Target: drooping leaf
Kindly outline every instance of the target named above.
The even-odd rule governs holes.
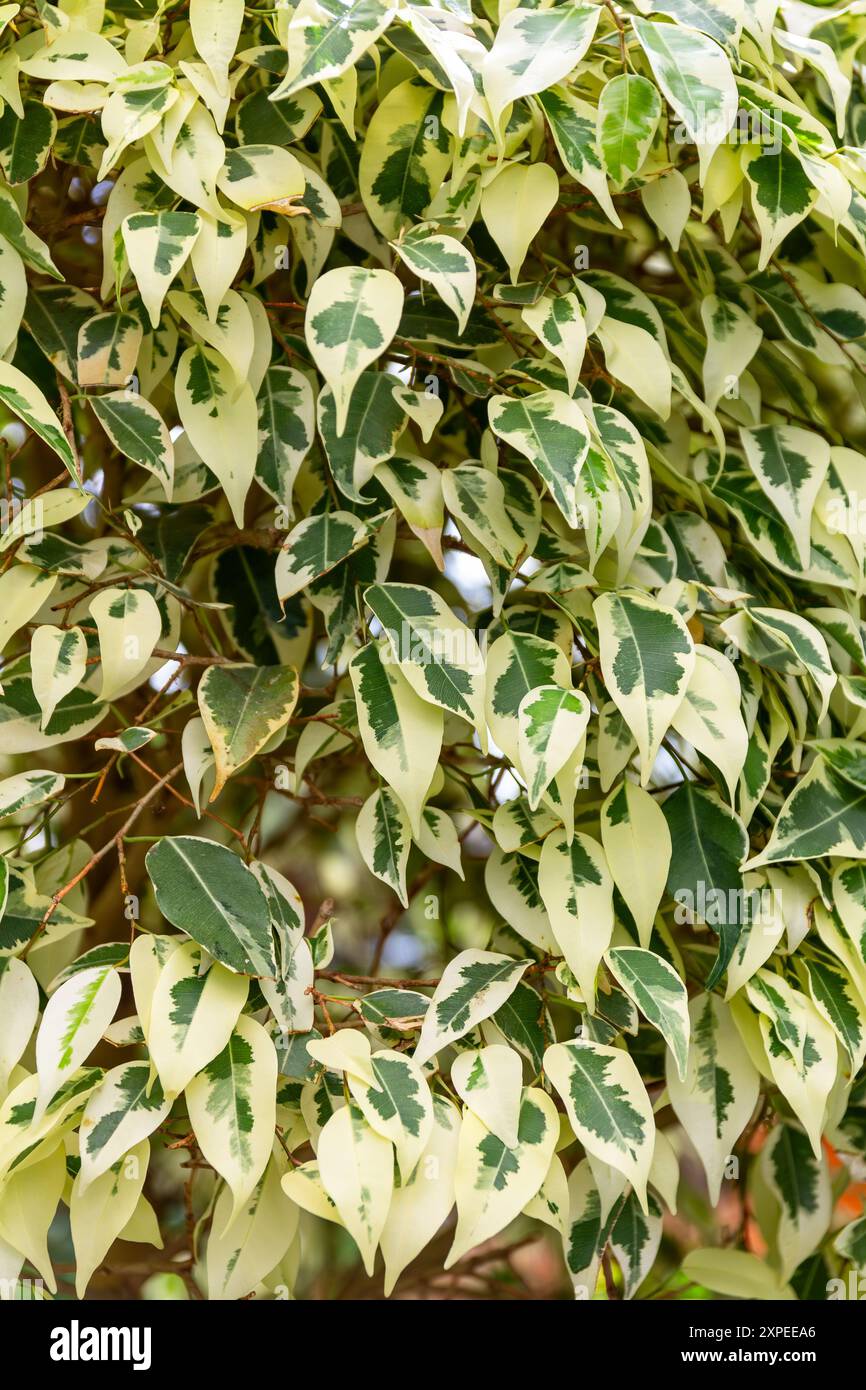
[[[237,1219],[266,1167],[273,1145],[277,1062],[273,1043],[264,1028],[252,1018],[241,1014],[225,1048],[187,1085],[185,1093],[190,1119],[203,1153],[231,1189],[234,1200],[226,1221],[226,1229]]]
[[[556,1043],[546,1051],[544,1062],[545,1071],[563,1101],[572,1128],[588,1152],[629,1179],[640,1201],[642,1209],[646,1210],[646,1189],[655,1138],[655,1127],[650,1102],[636,1067],[627,1053],[593,1042]]]
[[[458,1219],[454,1240],[445,1262],[445,1268],[451,1267],[469,1250],[495,1235],[514,1218],[541,1186],[548,1170],[558,1132],[556,1110],[549,1096],[539,1088],[529,1088],[523,1093],[518,1124],[517,1144],[509,1148],[470,1111],[465,1112],[460,1130],[455,1185]]]
[[[87,1058],[113,1017],[120,999],[121,985],[117,971],[110,966],[94,966],[70,978],[53,994],[44,1011],[36,1038],[35,1051],[39,1087],[33,1121],[40,1119],[64,1082],[70,1078]]]
[[[603,594],[594,604],[599,633],[601,666],[609,693],[635,738],[641,757],[641,785],[646,787],[656,757],[671,721],[679,709],[694,668],[694,642],[680,615],[648,596],[637,593]]]

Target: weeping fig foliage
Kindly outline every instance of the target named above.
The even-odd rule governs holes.
[[[140,1244],[132,1280],[181,1271],[180,1293],[222,1300],[339,1295],[345,1271],[386,1298],[432,1277],[455,1298],[474,1250],[493,1252],[472,1279],[500,1278],[509,1244],[529,1234],[551,1246],[566,1296],[630,1299],[699,1284],[713,1296],[812,1297],[866,1265],[866,1228],[839,1199],[866,1156],[866,387],[866,11],[781,1],[327,0],[47,3],[0,6],[0,432],[4,473],[0,551],[0,1264],[4,1280],[39,1275],[49,1293],[98,1297]],[[682,1163],[690,1233],[674,1224]]]

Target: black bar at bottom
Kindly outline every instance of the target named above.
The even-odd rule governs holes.
[[[453,1328],[461,1338],[452,1348],[462,1373],[476,1360],[488,1380],[492,1365],[519,1350],[554,1357],[551,1367],[580,1366],[618,1378],[629,1368],[644,1376],[679,1366],[700,1374],[706,1368],[760,1367],[773,1373],[803,1367],[825,1373],[837,1365],[850,1364],[863,1340],[864,1321],[858,1298],[824,1302],[768,1302],[660,1300],[637,1302],[434,1301],[171,1303],[45,1301],[0,1304],[0,1325],[26,1350],[29,1367],[49,1375],[78,1368],[167,1376],[175,1383],[185,1373],[226,1375],[226,1357],[249,1356],[252,1366],[293,1365],[293,1378],[316,1365],[319,1381],[329,1365],[345,1365],[345,1355],[360,1368],[368,1355],[378,1359],[387,1344],[389,1364],[403,1346],[416,1353],[437,1344],[440,1356]],[[338,1328],[340,1341],[332,1363],[329,1348]]]

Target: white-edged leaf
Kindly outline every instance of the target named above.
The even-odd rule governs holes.
[[[171,1107],[171,1099],[166,1099],[158,1081],[151,1085],[150,1067],[147,1062],[130,1062],[112,1069],[89,1097],[79,1126],[81,1191],[115,1164],[133,1147],[152,1133],[167,1116]]]
[[[372,1053],[370,1060],[372,1079],[368,1082],[349,1072],[348,1085],[354,1099],[368,1123],[375,1131],[393,1143],[402,1183],[409,1180],[429,1140],[434,1124],[433,1104],[428,1085],[420,1068],[412,1058],[390,1049],[384,1049]]]
[[[255,876],[239,856],[227,847],[202,837],[175,836],[164,838],[150,849],[146,857],[146,867],[153,883],[158,907],[167,920],[184,931],[227,967],[243,974],[275,976],[276,966],[267,901]]]
[[[209,666],[200,682],[197,695],[200,712],[214,756],[216,775],[211,801],[217,797],[228,779],[255,756],[278,730],[284,727],[291,718],[299,693],[299,673],[291,666],[255,666],[251,664],[234,663]]]
[[[393,660],[390,648],[369,643],[353,657],[349,668],[356,699],[359,729],[366,753],[372,765],[394,791],[406,810],[416,839],[420,833],[422,809],[439,761],[444,719],[441,708],[420,698]]]
[[[38,1122],[61,1086],[81,1065],[88,1057],[112,1019],[120,999],[121,983],[117,971],[109,966],[95,966],[78,973],[61,985],[48,1001],[37,1033],[35,1047],[39,1089],[32,1123]]]
[[[626,1176],[633,1186],[643,1209],[647,1209],[646,1187],[652,1160],[655,1137],[655,1126],[649,1097],[634,1062],[626,1051],[593,1042],[581,1041],[556,1044],[546,1050],[544,1064],[545,1072],[563,1100],[573,1130],[589,1154]]]
[[[387,884],[396,893],[404,907],[408,907],[406,872],[411,844],[411,823],[402,802],[389,788],[383,788],[368,797],[358,814],[355,826],[355,834],[360,852],[370,872]]]
[[[491,1044],[479,1050],[468,1050],[456,1056],[451,1069],[451,1081],[464,1105],[508,1148],[517,1148],[520,1115],[523,1095],[523,1069],[521,1057],[513,1048],[500,1044]]]
[[[613,974],[647,1020],[655,1026],[665,1039],[674,1058],[680,1079],[685,1081],[690,1035],[690,1019],[686,986],[671,966],[654,952],[635,947],[617,947],[608,951],[605,958]]]
[[[157,603],[150,592],[143,588],[109,588],[101,590],[90,602],[90,611],[99,635],[102,681],[99,695],[102,700],[111,700],[128,689],[143,673],[160,638],[163,622]]]
[[[277,1059],[273,1043],[264,1028],[252,1018],[241,1014],[226,1046],[188,1085],[185,1092],[190,1121],[204,1156],[231,1188],[234,1200],[225,1230],[236,1220],[260,1179],[269,1159],[274,1138]]]
[[[555,830],[544,840],[539,865],[539,890],[549,917],[554,936],[590,1010],[595,1008],[596,977],[601,960],[610,943],[614,924],[613,899],[613,883],[603,849],[591,836],[578,833],[569,843],[565,831]]]
[[[214,962],[205,970],[204,952],[195,941],[185,941],[174,949],[160,969],[151,998],[145,1029],[150,1056],[166,1096],[172,1097],[180,1093],[193,1078],[226,1047],[247,997],[249,982],[245,976],[235,973]]]
[[[715,994],[702,994],[690,1000],[691,1040],[685,1077],[681,1080],[673,1055],[668,1052],[666,1077],[672,1106],[677,1117],[696,1149],[706,1172],[711,1204],[717,1205],[726,1162],[754,1110],[759,1090],[759,1076],[742,1042],[727,1005]]]
[[[413,1059],[421,1066],[450,1043],[461,1037],[483,1020],[496,1013],[513,992],[530,962],[526,960],[519,960],[494,952],[472,949],[463,951],[447,965],[431,999]]]
[[[453,1243],[443,1266],[449,1269],[471,1249],[496,1235],[516,1217],[540,1188],[546,1177],[559,1133],[557,1112],[551,1098],[539,1088],[529,1088],[522,1094],[516,1146],[508,1147],[470,1110],[464,1112],[459,1141],[455,1185],[458,1219]]]
[[[396,276],[385,270],[367,270],[356,267],[342,267],[323,274],[315,283],[307,303],[305,333],[309,348],[317,367],[333,391],[336,405],[336,428],[338,436],[344,432],[353,389],[362,371],[373,363],[387,347],[396,332],[403,306],[403,288]]]
[[[394,1153],[392,1143],[371,1127],[356,1106],[346,1105],[331,1116],[319,1135],[317,1157],[322,1185],[334,1204],[341,1220],[357,1244],[368,1275],[372,1275],[376,1250],[388,1215],[393,1187]]]
[[[680,614],[647,594],[636,592],[604,593],[593,604],[598,627],[601,665],[608,692],[634,735],[641,757],[641,786],[647,786],[656,756],[669,726],[681,703],[694,667],[694,642]]]

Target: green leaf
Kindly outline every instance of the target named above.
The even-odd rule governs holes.
[[[672,857],[668,875],[668,891],[678,904],[678,920],[705,922],[719,935],[719,950],[707,982],[709,989],[721,978],[735,950],[744,918],[750,909],[750,901],[743,888],[742,865],[748,850],[748,837],[742,822],[713,794],[687,781],[665,801],[662,808],[676,853]]]
[[[52,110],[35,98],[23,102],[23,114],[19,115],[8,104],[0,117],[0,165],[9,185],[23,184],[36,177],[44,168],[57,133],[57,121]]]
[[[613,948],[607,952],[606,960],[616,978],[643,1014],[661,1033],[671,1050],[680,1078],[685,1079],[689,1045],[690,1025],[686,986],[669,964],[651,951],[630,947]]]
[[[544,1005],[536,990],[521,980],[517,984],[507,1000],[495,1011],[487,1027],[494,1028],[518,1051],[529,1061],[534,1076],[541,1071],[544,1050],[553,1033],[551,1024]]]
[[[490,424],[495,434],[529,461],[547,486],[553,499],[569,524],[575,528],[578,524],[576,489],[579,475],[589,448],[589,434],[586,419],[578,403],[561,391],[545,390],[523,399],[495,396],[489,407]]]
[[[159,909],[167,920],[185,932],[230,969],[244,974],[274,976],[276,968],[267,901],[253,873],[236,854],[224,846],[200,837],[176,836],[163,838],[147,852],[146,865],[153,884]]]
[[[11,246],[4,254],[1,262],[5,289],[4,312],[14,317],[16,270],[20,268],[21,281],[26,295],[26,305],[22,305],[25,325],[49,360],[69,381],[77,382],[80,366],[77,362],[79,331],[98,311],[97,301],[85,292],[64,284],[52,284],[26,287],[23,266]]]

